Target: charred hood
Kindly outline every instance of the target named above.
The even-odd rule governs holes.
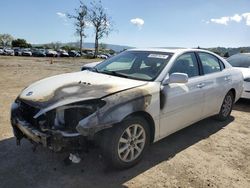
[[[102,98],[108,95],[111,95],[118,92],[141,86],[146,84],[147,82],[117,77],[98,73],[87,71],[78,72],[63,74],[47,78],[34,83],[28,87],[24,89],[20,95],[19,94],[19,99],[23,100],[32,105],[41,108],[45,108],[52,105],[59,103],[63,105],[69,104],[75,102]]]

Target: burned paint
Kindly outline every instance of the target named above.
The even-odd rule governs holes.
[[[77,125],[77,130],[82,134],[86,136],[90,134],[94,134],[99,131],[106,128],[110,127],[120,122],[129,115],[135,112],[146,111],[149,105],[150,107],[152,96],[147,87],[141,87],[135,88],[112,95],[103,99],[107,103],[104,107],[95,112],[95,113],[80,121],[78,127]]]
[[[23,90],[19,97],[20,99],[32,102],[37,105],[44,107],[56,102],[57,101],[66,99],[71,98],[81,98],[82,100],[86,98],[100,98],[106,95],[114,93],[118,91],[125,90],[131,88],[140,86],[147,83],[143,81],[130,80],[113,76],[86,71],[81,72],[64,74],[44,79],[33,84]],[[32,92],[32,95],[28,95],[26,94]]]
[[[135,81],[127,79],[114,77],[119,80],[114,82],[110,80],[101,85],[96,83],[96,81],[90,82],[91,81],[72,82],[68,83],[56,88],[54,91],[50,90],[49,94],[53,93],[52,98],[46,99],[47,94],[42,96],[46,98],[45,100],[41,99],[41,94],[38,100],[29,100],[22,95],[17,100],[18,103],[24,103],[33,110],[29,117],[28,125],[31,131],[35,129],[36,132],[46,133],[49,139],[46,143],[49,147],[56,148],[65,145],[64,139],[72,138],[79,139],[80,134],[87,137],[92,137],[99,131],[117,124],[132,113],[143,111],[153,115],[153,118],[157,118],[158,112],[156,111],[158,103],[154,102],[152,106],[152,100],[157,101],[159,93],[160,83],[151,83],[140,81]],[[13,127],[19,135],[17,123],[13,121],[19,117],[16,114],[12,112]],[[110,76],[105,75],[105,78],[110,79]],[[88,112],[89,107],[94,108]],[[27,88],[25,92],[29,91],[31,89]],[[118,81],[124,84],[119,85]],[[28,137],[30,136],[20,134],[23,136]],[[13,109],[14,112],[17,109]]]

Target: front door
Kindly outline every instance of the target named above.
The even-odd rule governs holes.
[[[165,103],[161,106],[160,117],[160,127],[161,137],[164,137],[181,129],[201,119],[203,113],[204,103],[204,97],[202,77],[201,78],[198,64],[197,59],[194,53],[185,53],[178,58],[173,65],[169,72],[169,76],[170,75],[177,72],[182,73],[186,73],[189,77],[188,82],[184,84],[174,83],[162,86],[161,95],[162,100]]]

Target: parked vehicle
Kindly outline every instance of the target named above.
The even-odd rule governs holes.
[[[81,67],[81,71],[88,70],[94,70],[96,65],[100,64],[102,62],[100,61],[98,62],[96,62],[88,63]]]
[[[81,55],[76,51],[74,50],[72,50],[68,52],[70,58],[71,57],[80,57]]]
[[[10,48],[5,48],[4,51],[4,55],[10,56],[14,56],[14,50]]]
[[[108,56],[103,54],[100,54],[96,56],[99,58],[104,59],[108,59]]]
[[[88,58],[94,58],[94,52],[90,51],[86,51],[85,54],[87,55],[84,55]],[[83,55],[83,54],[82,53],[82,55]]]
[[[239,53],[241,54],[236,54],[228,58],[227,61],[234,67],[241,71],[243,75],[244,79],[244,90],[241,97],[242,98],[250,99],[250,53]]]
[[[108,53],[102,53],[105,55],[109,58],[113,56],[112,55]]]
[[[0,50],[0,55],[4,55],[4,51],[1,47]]]
[[[58,56],[63,57],[69,57],[68,51],[67,53],[65,50],[59,50],[58,52]]]
[[[34,57],[46,57],[46,51],[43,49],[35,49],[32,53]]]
[[[58,53],[55,51],[51,49],[47,49],[46,52],[46,56],[49,57],[58,57]]]
[[[17,56],[21,56],[22,54],[22,50],[19,48],[13,48],[14,52],[14,55]]]
[[[30,49],[23,49],[22,52],[22,56],[32,56],[32,53]]]
[[[151,142],[155,142],[171,134],[200,120],[214,115],[218,120],[223,121],[229,118],[234,102],[240,98],[243,88],[243,77],[241,72],[233,67],[225,60],[219,56],[208,51],[196,49],[136,49],[125,51],[96,65],[94,69],[54,76],[37,82],[24,89],[11,106],[11,121],[18,144],[23,137],[29,139],[53,150],[58,151],[66,147],[79,149],[85,141],[92,140],[99,144],[103,152],[104,157],[114,166],[118,168],[126,168],[135,165],[142,157]]]

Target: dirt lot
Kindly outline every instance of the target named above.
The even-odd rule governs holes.
[[[142,162],[133,168],[122,171],[116,171],[111,169],[105,165],[98,149],[91,150],[89,153],[82,153],[83,158],[80,164],[74,164],[67,166],[63,163],[66,153],[56,154],[39,147],[34,154],[29,142],[23,141],[21,147],[16,146],[15,140],[12,133],[9,120],[9,112],[11,103],[22,89],[29,84],[44,77],[66,72],[79,71],[81,66],[87,60],[65,59],[55,60],[50,65],[50,59],[42,58],[4,57],[0,55],[0,187],[6,188],[15,187],[96,187],[227,187],[250,188],[250,101],[246,100],[239,101],[235,106],[230,119],[226,122],[221,123],[209,118],[193,125],[170,136],[151,146]]]

